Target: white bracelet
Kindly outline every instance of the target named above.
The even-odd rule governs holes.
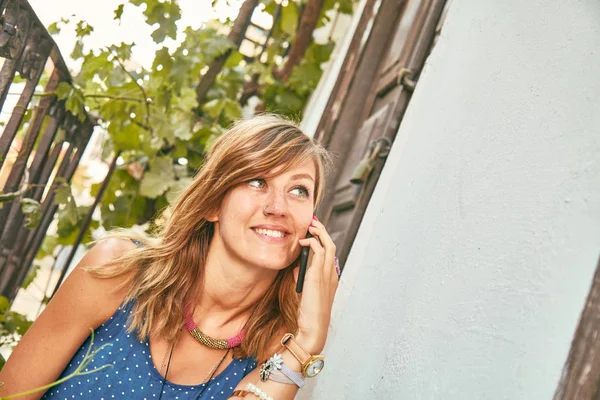
[[[246,387],[247,391],[251,393],[258,397],[259,399],[264,400],[274,400],[263,391],[252,383],[248,383]]]
[[[261,366],[260,373],[261,381],[265,382],[269,379],[280,383],[293,384],[301,388],[304,386],[305,382],[304,376],[300,373],[294,371],[285,365],[281,354],[276,353]]]
[[[296,372],[292,370],[283,363],[280,368],[275,369],[271,371],[268,379],[272,380],[276,382],[287,384],[291,384],[295,385],[299,388],[302,388],[305,384],[305,380],[304,376],[300,373]]]

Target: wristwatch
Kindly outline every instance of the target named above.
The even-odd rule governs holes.
[[[300,363],[302,367],[302,374],[306,377],[310,378],[314,377],[320,373],[324,366],[324,355],[311,355],[296,341],[294,335],[290,333],[286,333],[281,340],[281,344],[287,348],[290,352]]]

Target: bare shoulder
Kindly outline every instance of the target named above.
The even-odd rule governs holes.
[[[84,256],[68,276],[35,324],[39,325],[46,325],[55,329],[60,325],[63,329],[66,327],[80,333],[82,337],[89,333],[89,329],[97,327],[110,318],[125,298],[128,288],[122,287],[128,276],[127,272],[113,277],[104,278],[95,276],[84,268],[89,266],[101,267],[105,264],[118,258],[136,246],[129,239],[111,238],[101,241],[94,245]]]
[[[106,264],[119,258],[126,253],[137,246],[131,240],[124,238],[108,238],[99,242],[88,251],[77,265],[64,283],[61,289],[64,292],[61,297],[63,300],[76,299],[80,305],[88,304],[96,309],[102,317],[106,316],[106,312],[114,311],[116,305],[120,304],[123,300],[127,292],[126,288],[115,292],[115,289],[121,285],[127,277],[127,273],[109,278],[101,278],[94,276],[90,272],[86,271],[85,267],[101,267]],[[101,310],[105,304],[109,310]]]
[[[5,383],[6,394],[16,393],[36,387],[42,386],[57,379],[78,349],[90,333],[90,329],[95,329],[111,317],[125,298],[128,288],[122,285],[127,277],[126,273],[107,278],[96,277],[84,268],[88,266],[100,266],[118,258],[136,246],[129,239],[116,239],[112,238],[100,241],[88,251],[67,278],[44,310],[23,337],[0,372],[0,380]],[[37,393],[23,398],[28,399],[40,398]]]
[[[118,258],[136,246],[131,240],[116,238],[108,238],[97,243],[87,252],[68,276],[46,308],[34,325],[42,325],[46,327],[55,329],[57,325],[78,331],[82,336],[89,332],[89,328],[96,328],[108,319],[116,310],[123,301],[127,293],[127,288],[118,289],[127,278],[127,274],[107,278],[103,278],[95,276],[84,268],[89,266],[101,267],[105,264]]]
[[[125,238],[118,238],[113,237],[101,240],[89,250],[84,258],[87,258],[87,262],[93,261],[102,264],[113,260],[120,257],[132,249],[136,247],[132,240]]]

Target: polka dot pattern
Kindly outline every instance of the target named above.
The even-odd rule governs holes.
[[[107,364],[113,364],[110,368],[73,378],[48,390],[41,399],[46,400],[97,399],[101,400],[120,399],[158,399],[163,379],[155,367],[150,354],[148,341],[139,341],[134,334],[128,333],[126,327],[132,303],[120,307],[112,317],[94,331],[94,350],[107,343],[111,344],[98,352],[82,372],[91,371]],[[162,400],[194,399],[203,390],[201,400],[224,400],[229,397],[241,379],[256,367],[257,363],[253,357],[244,359],[234,359],[225,369],[206,384],[196,385],[179,385],[166,381],[163,390]],[[84,357],[89,345],[90,338],[88,338],[74,356],[61,375],[59,379],[74,372]]]

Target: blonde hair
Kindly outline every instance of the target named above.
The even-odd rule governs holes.
[[[227,192],[236,185],[257,177],[268,177],[274,169],[279,167],[277,174],[311,159],[315,164],[315,209],[322,197],[325,174],[330,161],[326,150],[300,130],[294,123],[276,116],[266,114],[239,121],[217,140],[205,159],[205,163],[169,211],[163,228],[148,238],[118,230],[110,236],[129,236],[144,242],[145,246],[132,250],[121,257],[102,266],[94,266],[86,268],[96,277],[126,276],[120,288],[129,288],[125,301],[134,301],[130,322],[130,331],[136,331],[140,341],[153,333],[173,342],[183,322],[183,308],[200,289],[208,250],[214,231],[214,224],[205,219],[217,210]],[[266,356],[265,352],[274,335],[283,329],[292,332],[297,330],[299,298],[295,291],[293,269],[298,260],[279,272],[273,283],[261,298],[246,325],[246,341],[234,350],[234,355],[239,358],[253,355],[262,361]]]

